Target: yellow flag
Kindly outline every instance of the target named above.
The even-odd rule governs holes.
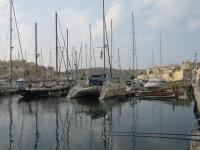
[[[103,51],[101,50],[100,57],[102,60],[103,56]]]

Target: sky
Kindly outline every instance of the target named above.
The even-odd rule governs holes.
[[[152,51],[153,53],[153,61],[154,65],[160,65],[160,34],[161,36],[163,65],[174,64],[179,64],[187,60],[194,61],[194,52],[200,56],[200,0],[135,0],[105,0],[105,8],[106,22],[109,42],[110,44],[110,21],[113,20],[113,65],[116,69],[120,58],[120,67],[127,69],[132,67],[132,15],[132,11],[134,12],[135,26],[135,34],[137,54],[137,63],[139,68],[149,68],[152,64]],[[69,55],[71,61],[75,55],[71,49],[76,49],[78,57],[82,41],[83,49],[83,59],[79,66],[86,67],[90,61],[89,56],[89,24],[91,24],[93,45],[92,56],[92,66],[103,67],[103,61],[100,57],[102,43],[102,0],[27,0],[13,0],[19,29],[24,57],[29,61],[34,61],[34,23],[38,22],[38,47],[40,55],[39,58],[39,63],[48,66],[55,66],[55,12],[58,12],[60,26],[58,30],[59,34],[58,37],[62,48],[63,44],[62,33],[65,40],[67,27],[69,31]],[[9,0],[0,0],[0,60],[9,60]],[[21,59],[21,55],[19,55],[19,47],[15,23],[13,21],[13,59]],[[66,54],[64,50],[63,56],[66,60]],[[61,69],[64,70],[64,63],[62,63]],[[108,68],[108,59],[106,59],[106,64]],[[119,59],[118,58],[118,48],[119,50]]]

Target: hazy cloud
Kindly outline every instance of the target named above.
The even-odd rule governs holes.
[[[145,21],[150,27],[157,28],[165,28],[174,29],[179,28],[180,24],[179,24],[181,20],[186,20],[185,22],[190,19],[190,17],[194,16],[198,16],[199,18],[199,11],[200,1],[194,0],[166,0],[168,1],[160,0],[134,0],[133,3],[135,7],[137,13],[142,13],[147,16],[146,17],[146,21]],[[197,22],[192,21],[193,23],[192,22],[191,24],[191,19],[188,24],[190,29],[196,27],[197,23]]]
[[[8,4],[9,6],[8,0],[0,0],[0,24],[4,24],[8,22],[9,18],[9,13]]]
[[[193,30],[200,29],[200,18],[197,18],[193,19],[189,19],[187,23],[188,28],[193,31]]]

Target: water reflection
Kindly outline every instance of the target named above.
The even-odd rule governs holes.
[[[15,96],[1,98],[0,109],[0,137],[0,149],[25,149],[44,150],[83,149],[103,149],[107,150],[118,149],[165,149],[185,149],[189,147],[189,142],[182,141],[161,139],[139,138],[136,136],[123,137],[117,136],[112,136],[112,133],[117,132],[129,132],[133,135],[137,132],[159,132],[182,133],[188,133],[191,127],[191,123],[194,117],[193,112],[193,103],[189,101],[181,101],[177,102],[169,101],[138,100],[133,98],[118,100],[100,101],[93,99],[78,99],[68,100],[65,98],[56,98],[38,99],[28,100]],[[9,131],[7,130],[9,126]]]
[[[34,150],[36,150],[38,146],[39,135],[38,122],[38,103],[36,100],[35,105],[36,105],[35,116],[35,141]]]
[[[9,109],[9,118],[10,122],[9,127],[9,150],[13,149],[12,148],[12,143],[14,142],[13,139],[12,132],[13,122],[13,118],[12,105],[12,100],[13,99],[9,98],[8,111]]]

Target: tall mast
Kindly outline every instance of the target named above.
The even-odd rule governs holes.
[[[90,34],[90,61],[89,59],[90,63],[90,68],[92,68],[92,39],[91,28],[91,24],[89,24]]]
[[[135,57],[136,67],[136,71],[138,68],[138,59],[137,50],[136,41],[135,43]],[[137,75],[137,72],[136,73]]]
[[[154,53],[152,49],[152,69],[154,66]]]
[[[162,45],[161,32],[160,34],[160,62],[161,72],[162,70],[163,65],[162,62]]]
[[[75,71],[74,66],[74,46],[72,46],[72,71],[74,69]]]
[[[13,75],[12,62],[12,48],[13,50],[12,41],[12,8],[13,2],[14,1],[10,0],[10,80],[12,83]]]
[[[104,62],[104,72],[105,70],[105,6],[104,8],[105,4],[105,0],[103,0],[103,48]]]
[[[77,55],[77,51],[75,49],[75,67],[76,77],[76,81],[78,78],[78,62]]]
[[[69,49],[69,37],[68,33],[69,35],[68,31],[68,27],[67,30],[67,73],[69,69],[69,51],[68,53]]]
[[[83,43],[81,42],[80,52],[80,56],[81,66],[80,65],[82,71],[83,67],[82,56],[83,47]]]
[[[38,74],[37,66],[38,68],[38,58],[37,60],[38,56],[38,51],[37,38],[37,23],[35,23],[35,57],[36,69],[35,67],[36,71],[35,69],[36,73],[35,71],[36,78]]]
[[[118,47],[118,67],[120,71],[120,79],[122,79],[121,64],[120,59],[120,49]]]
[[[55,26],[56,40],[55,38],[56,42],[55,40],[56,44],[55,42],[56,46],[56,73],[58,73],[58,27],[57,29],[58,21],[58,15],[56,11],[55,16]]]
[[[112,18],[110,24],[111,30],[110,28],[111,34],[111,38],[110,42],[111,40],[110,44],[111,58],[111,67],[112,67],[113,53],[113,44],[112,46],[113,42],[113,29]]]
[[[51,68],[51,50],[50,52],[50,62],[49,63]]]
[[[133,10],[132,13],[132,21],[133,35],[133,44],[132,42],[133,46],[132,44],[133,48],[132,46],[133,54],[133,71],[135,68],[135,59],[134,61],[135,57],[135,34],[134,23],[134,19]]]
[[[85,56],[86,62],[85,63],[86,67],[85,65],[86,69],[87,70],[88,65],[88,61],[87,52],[88,54],[87,49],[87,45],[85,43]]]

